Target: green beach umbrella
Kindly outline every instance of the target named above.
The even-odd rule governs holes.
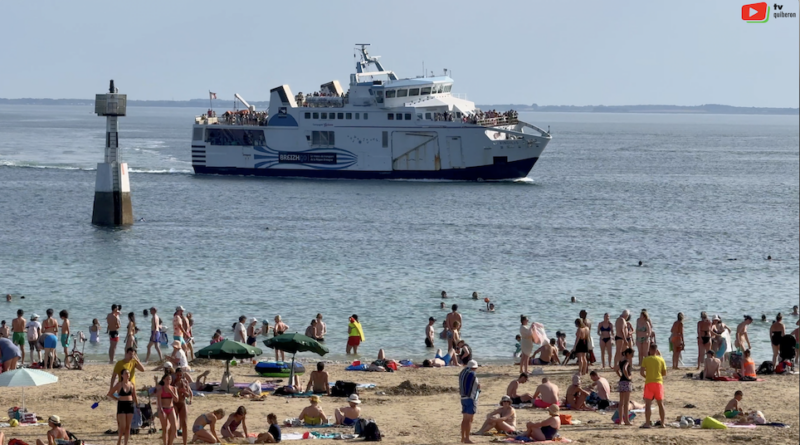
[[[242,343],[230,340],[222,340],[222,341],[212,344],[201,349],[195,353],[196,357],[220,360],[228,360],[246,358],[251,358],[257,355],[260,355],[264,352],[259,348]]]
[[[295,356],[297,352],[312,352],[317,354],[323,356],[329,352],[328,348],[316,340],[307,336],[296,333],[284,334],[265,340],[264,344],[270,348],[292,353],[292,362],[289,382],[289,386],[294,386],[294,372]]]
[[[242,343],[230,340],[224,340],[205,347],[195,353],[196,357],[226,361],[226,374],[229,374],[229,367],[230,361],[234,359],[251,358],[261,354],[264,352],[259,348]]]

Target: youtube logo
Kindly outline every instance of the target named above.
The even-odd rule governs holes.
[[[766,2],[761,2],[742,6],[742,20],[747,21],[765,21],[767,18],[768,10],[768,6]]]

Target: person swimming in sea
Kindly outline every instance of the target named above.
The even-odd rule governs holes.
[[[641,261],[638,261],[638,267],[642,267],[643,265],[643,261],[639,260]]]
[[[441,291],[441,298],[444,299],[448,298],[446,291],[442,290],[444,291]]]

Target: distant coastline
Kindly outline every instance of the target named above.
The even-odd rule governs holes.
[[[750,114],[773,115],[800,115],[800,108],[741,107],[716,104],[708,104],[693,106],[663,105],[623,105],[617,106],[591,105],[587,106],[522,104],[496,104],[494,105],[478,105],[480,109],[487,110],[494,109],[500,111],[512,109],[525,112],[571,112],[594,113],[659,113],[682,114]],[[94,99],[36,99],[32,98],[10,99],[0,98],[0,105],[49,105],[94,106]],[[208,99],[193,99],[184,101],[162,100],[128,100],[128,106],[161,107],[187,107],[204,109],[208,107]],[[222,110],[232,108],[232,101],[215,100],[213,104],[215,109]],[[249,103],[262,110],[268,108],[269,101],[255,101]]]

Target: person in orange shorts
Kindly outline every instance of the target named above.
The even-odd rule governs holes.
[[[657,345],[651,344],[649,348],[649,354],[642,362],[642,366],[640,370],[641,376],[645,378],[644,394],[645,404],[645,422],[641,428],[650,428],[653,426],[651,422],[651,406],[654,399],[657,403],[659,408],[660,428],[665,428],[665,416],[663,378],[667,373],[665,362],[658,352]]]

